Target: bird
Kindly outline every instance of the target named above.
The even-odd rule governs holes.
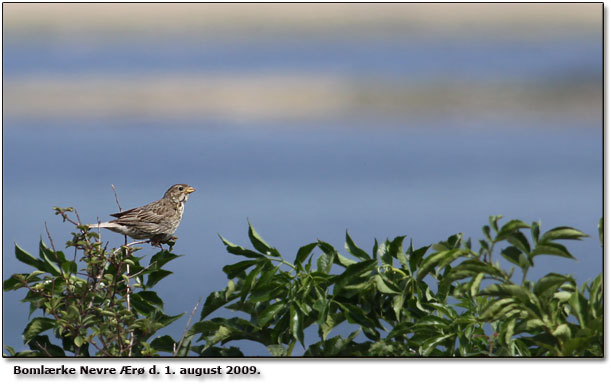
[[[96,224],[88,224],[90,229],[104,228],[130,237],[136,240],[149,239],[153,245],[159,246],[160,243],[166,242],[172,238],[180,223],[184,212],[184,204],[188,199],[189,195],[197,189],[185,184],[175,184],[169,188],[161,199],[143,206],[116,213],[109,215],[117,218],[113,220]]]

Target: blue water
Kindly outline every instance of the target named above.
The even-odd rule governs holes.
[[[84,221],[106,220],[117,208],[110,184],[116,185],[124,209],[155,201],[173,183],[188,183],[198,189],[189,199],[174,252],[186,255],[168,265],[174,273],[157,286],[169,314],[190,312],[198,299],[226,286],[222,267],[240,259],[225,252],[217,233],[238,244],[247,245],[247,218],[264,238],[291,260],[299,246],[322,238],[342,251],[346,229],[362,248],[370,250],[374,241],[405,234],[419,247],[461,232],[477,240],[489,215],[502,214],[508,219],[542,220],[543,231],[562,224],[578,228],[592,236],[580,242],[566,242],[578,261],[543,256],[537,259],[531,280],[550,272],[571,273],[582,283],[602,272],[602,253],[595,228],[602,213],[602,123],[597,115],[558,119],[553,113],[537,117],[519,116],[467,122],[455,121],[442,114],[418,121],[390,120],[382,116],[343,116],[329,120],[284,123],[170,120],[141,117],[106,119],[80,119],[69,117],[39,120],[14,118],[4,110],[3,131],[3,278],[29,270],[13,257],[14,242],[35,253],[46,221],[57,245],[65,243],[71,228],[53,215],[51,206],[75,206]],[[270,73],[295,71],[347,75],[371,82],[386,78],[426,83],[460,80],[487,82],[519,81],[524,84],[550,82],[591,86],[600,82],[602,57],[600,38],[543,40],[528,42],[489,37],[471,40],[447,39],[342,40],[292,39],[225,41],[194,38],[186,41],[165,37],[150,40],[88,41],[86,37],[69,42],[42,35],[39,40],[24,40],[4,35],[4,80],[35,75],[114,76],[118,74],[203,72]],[[27,322],[28,307],[18,302],[24,293],[4,293],[4,343],[22,349],[21,333]],[[168,329],[178,339],[187,318]],[[123,237],[103,232],[104,239],[118,246]],[[262,348],[248,344],[245,353],[267,354]],[[145,247],[142,254],[152,254],[152,248]]]
[[[225,41],[200,38],[185,39],[162,36],[145,40],[123,39],[100,42],[77,39],[69,42],[49,38],[31,41],[12,40],[5,36],[4,51],[4,76],[9,79],[13,76],[22,76],[31,73],[80,75],[102,73],[123,73],[130,74],[180,72],[232,72],[249,73],[295,71],[334,73],[339,75],[369,78],[402,78],[413,82],[457,79],[493,82],[507,80],[538,81],[544,80],[567,81],[600,81],[602,49],[600,38],[582,39],[567,37],[558,40],[512,41],[499,36],[484,36],[469,40],[449,37],[443,39],[396,37],[392,39],[295,39],[278,37],[274,39]]]
[[[392,129],[352,130],[336,125],[318,131],[304,126],[282,130],[234,126],[229,130],[197,129],[200,123],[146,122],[146,129],[133,122],[110,121],[106,122],[64,121],[38,128],[39,123],[6,122],[4,138],[4,255],[5,276],[26,270],[12,257],[13,241],[34,252],[46,221],[58,245],[68,240],[69,227],[52,214],[51,206],[75,206],[84,221],[103,220],[117,210],[110,184],[116,185],[124,208],[137,206],[159,198],[170,184],[185,182],[198,188],[188,201],[175,252],[186,255],[171,264],[174,274],[158,285],[168,313],[188,312],[199,298],[226,285],[222,267],[239,259],[226,253],[216,233],[240,244],[247,245],[247,217],[270,243],[291,259],[300,245],[322,238],[342,250],[346,228],[360,246],[370,250],[374,240],[408,234],[418,246],[439,241],[458,231],[478,239],[489,214],[501,214],[526,221],[542,220],[544,230],[560,225],[575,226],[593,237],[567,244],[579,261],[542,256],[530,277],[535,279],[550,271],[573,274],[581,283],[596,276],[602,269],[602,254],[595,227],[602,214],[602,159],[600,135],[596,129],[547,131],[512,128],[495,131]],[[16,304],[21,294],[7,293],[5,305],[17,308],[10,317],[5,316],[7,344],[17,346],[27,313],[26,306]],[[118,245],[123,237],[107,232],[104,238]],[[171,330],[178,336],[185,323],[181,323]],[[265,353],[254,348],[251,353]]]

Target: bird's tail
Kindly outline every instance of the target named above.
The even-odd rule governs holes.
[[[116,223],[110,222],[101,222],[103,223],[89,224],[88,223],[88,227],[91,229],[106,228],[111,229],[120,227],[120,225]]]

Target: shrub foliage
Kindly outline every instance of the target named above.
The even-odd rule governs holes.
[[[148,265],[142,265],[143,257],[134,256],[138,248],[128,245],[109,250],[98,240],[98,235],[68,216],[72,209],[56,208],[56,212],[77,227],[66,247],[75,249],[73,260],[41,241],[37,258],[16,245],[16,259],[34,268],[32,272],[14,275],[4,282],[4,290],[26,290],[24,301],[30,304],[30,314],[40,314],[30,320],[23,332],[24,342],[30,349],[20,352],[4,347],[11,356],[168,356],[242,356],[244,341],[259,343],[273,356],[294,356],[296,345],[303,356],[458,356],[473,357],[496,356],[570,356],[603,357],[603,293],[602,274],[579,286],[571,275],[550,272],[535,282],[527,279],[528,272],[543,255],[574,259],[562,241],[583,239],[585,234],[571,227],[557,227],[542,233],[540,224],[513,220],[501,225],[501,216],[492,216],[482,230],[484,237],[475,244],[460,233],[433,245],[416,247],[402,236],[379,243],[375,241],[370,253],[357,246],[347,232],[344,256],[330,244],[320,240],[300,247],[294,258],[287,258],[262,238],[249,223],[248,233],[252,248],[239,246],[221,237],[228,252],[241,258],[238,262],[224,266],[227,286],[208,295],[195,322],[189,317],[185,331],[178,340],[158,333],[182,315],[168,315],[163,310],[163,301],[154,290],[155,284],[172,273],[164,266],[178,256],[164,249],[152,256]],[[501,268],[500,257],[508,262],[509,270]],[[598,231],[602,245],[602,218]]]

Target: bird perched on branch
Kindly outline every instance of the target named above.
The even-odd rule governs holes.
[[[110,215],[117,219],[97,224],[89,224],[89,228],[95,229],[100,228],[105,228],[115,232],[123,234],[137,240],[146,239],[150,239],[153,245],[158,245],[163,242],[170,240],[180,224],[184,210],[184,204],[187,200],[190,194],[196,189],[185,184],[177,184],[170,187],[161,199],[143,206],[112,214]]]

